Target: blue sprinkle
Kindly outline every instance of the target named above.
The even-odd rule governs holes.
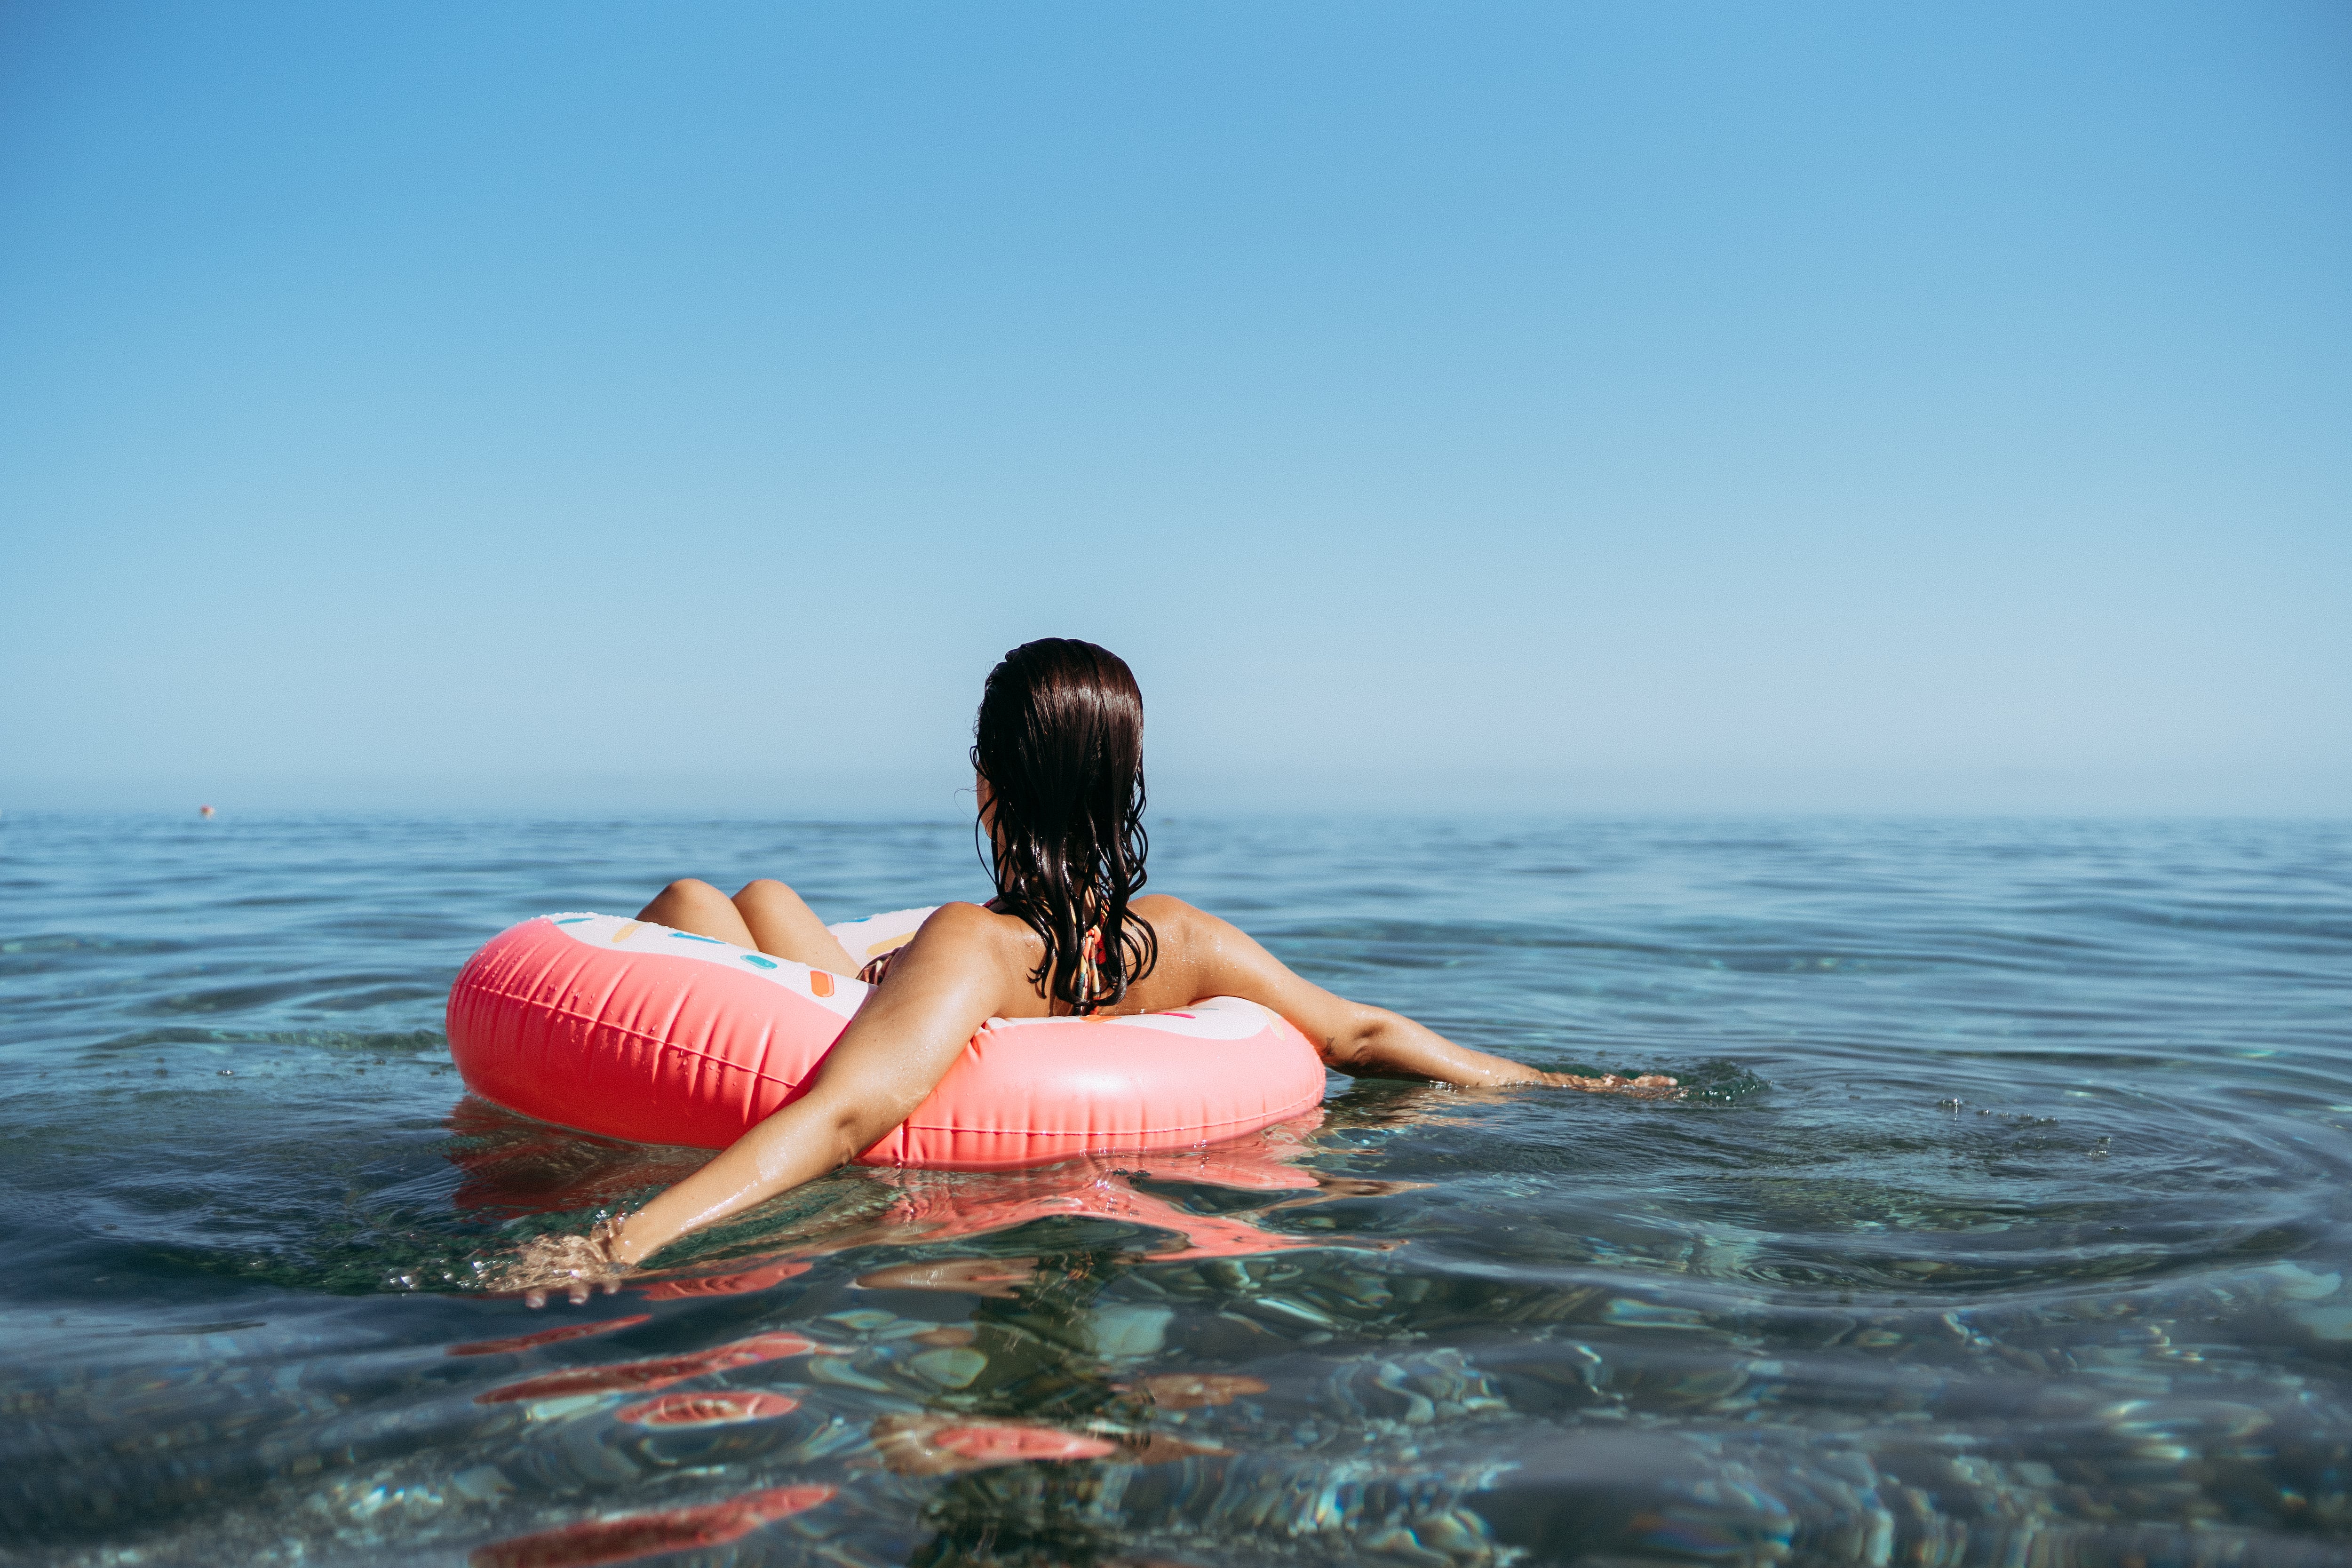
[[[708,942],[717,945],[729,945],[719,940],[680,931],[673,931],[668,933],[674,939]]]
[[[563,926],[579,923],[583,923],[594,917],[584,916],[581,917],[572,917],[556,921],[554,923]]]
[[[767,958],[749,953],[740,954],[744,962],[764,970],[772,970],[778,967],[776,963]]]

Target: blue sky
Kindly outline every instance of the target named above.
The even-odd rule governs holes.
[[[980,678],[1007,646],[1036,635],[1087,636],[1125,653],[1145,684],[1155,790],[1167,806],[2352,812],[2352,12],[2338,5],[1061,5],[141,6],[58,1],[0,14],[0,806],[478,806],[762,811],[953,810]]]

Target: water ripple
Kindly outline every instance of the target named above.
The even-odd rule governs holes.
[[[0,825],[0,1142],[16,1242],[0,1292],[10,1363],[0,1386],[0,1560],[46,1563],[581,1562],[696,1548],[704,1562],[1280,1564],[2337,1563],[2352,1552],[2352,828],[2339,823],[1173,821],[1155,825],[1154,885],[1234,916],[1311,977],[1549,1068],[1675,1071],[1690,1091],[1675,1102],[1345,1084],[1293,1142],[1237,1156],[1261,1176],[1115,1157],[1000,1177],[845,1171],[703,1237],[633,1293],[558,1318],[477,1290],[484,1255],[676,1180],[702,1156],[568,1135],[461,1098],[440,1031],[440,998],[467,952],[505,924],[551,907],[630,909],[668,878],[787,876],[832,918],[981,892],[968,828],[950,825],[9,818]]]

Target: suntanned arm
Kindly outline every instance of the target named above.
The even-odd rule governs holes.
[[[1468,1049],[1400,1015],[1339,997],[1296,974],[1253,939],[1228,922],[1171,899],[1153,899],[1151,914],[1166,934],[1181,942],[1181,961],[1195,966],[1195,988],[1202,994],[1237,995],[1272,1008],[1307,1035],[1329,1067],[1352,1076],[1413,1079],[1466,1087],[1535,1084],[1601,1091],[1654,1093],[1673,1089],[1676,1080],[1658,1074],[1630,1079],[1614,1075],[1594,1078],[1544,1072],[1510,1059]]]
[[[986,1019],[1015,1011],[1019,1004],[1004,988],[1024,982],[1023,965],[997,952],[1004,938],[994,919],[972,904],[950,904],[936,911],[894,961],[888,983],[867,1001],[827,1056],[809,1091],[770,1116],[707,1164],[610,1229],[605,1249],[614,1263],[631,1268],[674,1240],[835,1169],[887,1135],[929,1095]],[[575,1302],[585,1300],[593,1272],[586,1269],[564,1289]],[[551,1242],[544,1265],[561,1270],[567,1265]],[[546,1289],[530,1290],[531,1305],[544,1301]]]

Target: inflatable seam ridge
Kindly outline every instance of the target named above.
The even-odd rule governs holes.
[[[557,1016],[572,1016],[587,1026],[585,1043],[593,1046],[595,1026],[602,1022],[604,1010],[623,979],[616,975],[595,1004],[595,1015],[583,1018],[563,1007],[550,1005],[549,1012]],[[592,953],[576,953],[575,962],[555,986],[559,994],[569,994],[587,970],[593,959]],[[541,1034],[535,1070],[541,1073],[551,1072],[554,1065],[551,1035]],[[562,963],[562,954],[550,954],[532,985],[542,985]]]

